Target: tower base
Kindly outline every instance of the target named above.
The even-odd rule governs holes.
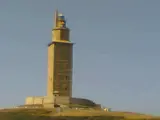
[[[34,96],[32,97],[27,97],[25,103],[26,106],[30,105],[37,106],[35,105],[40,105],[44,107],[51,108],[53,108],[55,104],[62,105],[69,105],[70,103],[70,98],[69,97],[61,96],[55,96],[57,97],[53,96]]]

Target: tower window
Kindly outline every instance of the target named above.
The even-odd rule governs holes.
[[[68,80],[68,78],[70,77],[66,76],[66,80]]]

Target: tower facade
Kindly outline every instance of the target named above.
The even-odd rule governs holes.
[[[58,96],[62,96],[71,97],[72,95],[72,69],[73,65],[72,64],[73,60],[72,55],[73,44],[70,40],[69,32],[70,32],[69,28],[66,25],[66,21],[64,16],[57,11],[55,12],[54,23],[54,27],[52,30],[52,40],[48,45],[48,75],[47,92],[47,96],[51,96],[50,97],[54,96],[55,91],[56,92]]]

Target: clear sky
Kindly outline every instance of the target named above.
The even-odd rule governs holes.
[[[82,97],[91,99],[105,106],[113,108],[113,110],[120,110],[141,112],[143,113],[160,114],[160,40],[160,1],[158,0],[0,0],[0,82],[0,107],[6,107],[15,105],[24,104],[25,98],[27,96],[41,96],[46,95],[47,69],[47,45],[51,40],[51,31],[53,24],[54,11],[58,8],[60,12],[64,13],[67,18],[67,24],[71,31],[71,41],[75,42],[74,49],[74,60],[73,83],[73,96],[78,97]]]

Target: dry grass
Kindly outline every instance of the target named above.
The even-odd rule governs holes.
[[[97,110],[68,110],[64,112],[58,113],[55,112],[55,109],[8,109],[4,110],[0,110],[0,120],[38,120],[59,120],[73,120],[71,119],[78,120],[82,120],[86,119],[93,120],[123,120],[132,120],[130,119],[139,120],[155,120],[153,116],[149,115],[140,114],[136,113],[126,112],[108,112]],[[158,120],[160,120],[160,118],[155,119]]]
[[[153,118],[153,116],[149,115],[140,114],[136,113],[126,112],[108,112],[97,110],[89,110],[91,111],[87,110],[74,110],[70,111],[66,111],[61,113],[54,114],[54,116],[61,116],[59,115],[64,116],[118,116],[116,117],[120,116],[130,119],[140,119],[144,118],[146,119]]]

